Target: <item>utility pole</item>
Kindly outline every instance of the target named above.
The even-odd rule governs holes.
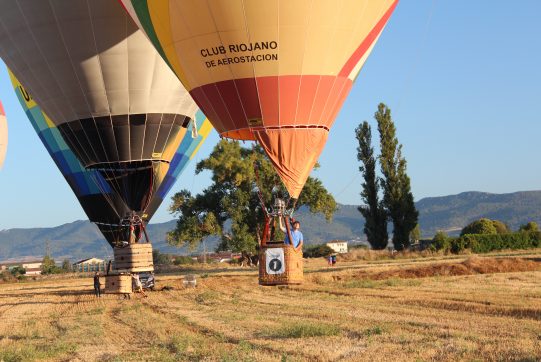
[[[50,242],[49,240],[46,240],[45,245],[45,256],[50,257],[51,257],[51,253]]]

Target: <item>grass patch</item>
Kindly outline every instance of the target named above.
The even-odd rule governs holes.
[[[45,344],[41,345],[24,344],[17,347],[13,346],[9,346],[0,351],[0,361],[7,362],[31,361],[54,358],[64,354],[73,354],[76,350],[76,345],[69,343],[61,342],[54,344]]]
[[[284,324],[280,327],[263,334],[267,337],[274,338],[301,338],[310,337],[333,336],[339,335],[341,333],[339,328],[333,325],[313,322],[291,322],[293,323]]]
[[[219,298],[219,293],[216,292],[211,290],[207,290],[195,296],[195,301],[200,304],[209,305],[215,304],[216,303],[218,298]]]
[[[384,330],[382,327],[378,326],[374,326],[374,327],[369,328],[364,331],[363,334],[368,337],[376,335],[380,335],[383,334]]]
[[[407,286],[405,287],[414,286],[420,286],[423,281],[415,279],[389,278],[389,279],[380,280],[364,279],[355,279],[347,281],[342,285],[346,288],[375,288],[388,287]]]

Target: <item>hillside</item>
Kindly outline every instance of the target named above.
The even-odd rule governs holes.
[[[518,229],[520,225],[530,221],[534,221],[541,225],[541,191],[526,191],[504,194],[495,194],[479,192],[466,192],[450,196],[423,198],[416,205],[420,213],[420,223],[423,235],[431,236],[438,230],[443,230],[459,232],[461,228],[473,220],[483,217],[503,221],[513,230]]]
[[[535,221],[541,224],[541,191],[528,191],[505,194],[494,194],[478,192],[466,192],[456,195],[420,199],[417,204],[420,214],[420,223],[423,237],[430,237],[438,230],[445,230],[452,235],[458,233],[462,227],[473,220],[483,217],[500,220],[507,223],[512,229],[517,229],[520,225],[529,221]],[[52,254],[57,259],[65,258],[78,259],[91,256],[110,257],[112,252],[96,227],[88,221],[76,221],[71,223],[49,228],[12,229],[0,231],[0,260],[15,257],[32,255],[39,256],[44,254],[47,240]],[[299,210],[295,216],[302,222],[302,229],[307,243],[319,243],[333,239],[363,239],[363,220],[355,205],[340,205],[331,223],[327,223],[323,215],[312,215],[305,209]],[[165,240],[166,232],[174,228],[175,220],[164,223],[151,224],[148,228],[149,234],[154,246],[162,252],[185,254],[192,252],[186,248],[177,248],[169,246]],[[213,250],[217,241],[211,239],[207,244],[208,250]]]

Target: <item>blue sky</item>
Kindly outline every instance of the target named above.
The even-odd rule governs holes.
[[[392,109],[399,140],[403,145],[415,199],[452,194],[473,190],[499,193],[541,189],[541,168],[538,161],[541,150],[541,114],[537,109],[541,104],[541,24],[538,20],[541,15],[541,1],[523,0],[515,2],[484,0],[402,0],[356,82],[331,132],[327,145],[320,158],[321,168],[311,174],[319,178],[340,203],[358,204],[361,179],[358,169],[354,130],[362,120],[368,120],[375,127],[373,116],[379,102],[384,102]],[[52,226],[86,218],[76,199],[38,138],[16,100],[4,65],[0,63],[0,99],[4,104],[9,124],[9,147],[6,161],[0,173],[0,229],[20,227]],[[194,175],[195,163],[209,154],[219,137],[214,131],[170,194],[185,188],[197,193],[210,184],[209,174]],[[153,218],[154,222],[167,221],[173,217],[166,211],[170,200],[166,200]]]

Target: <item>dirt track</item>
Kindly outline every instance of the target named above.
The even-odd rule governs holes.
[[[444,260],[407,260],[371,263],[357,261],[340,264],[340,268],[329,269],[321,262],[308,262],[305,285],[287,288],[259,287],[254,270],[231,269],[220,273],[201,271],[196,289],[183,289],[181,275],[158,278],[159,286],[172,286],[175,290],[149,293],[149,298],[125,300],[111,295],[98,299],[91,294],[92,279],[72,279],[0,285],[0,360],[10,361],[27,360],[231,360],[456,360],[541,360],[541,271],[539,259],[462,259]],[[467,275],[454,276],[440,271],[456,269]]]

